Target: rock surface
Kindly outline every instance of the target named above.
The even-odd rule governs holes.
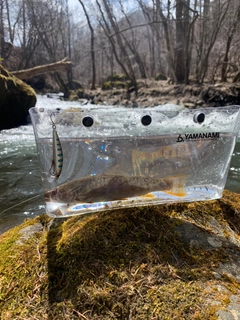
[[[28,112],[29,108],[34,107],[36,103],[36,95],[33,89],[22,81],[17,78],[13,76],[5,69],[0,65],[0,130],[13,128],[27,123],[28,119]]]
[[[134,319],[138,320],[163,319],[236,320],[240,318],[240,195],[225,190],[223,199],[191,203],[184,203],[116,210],[64,219],[51,219],[44,215],[24,223],[0,236],[0,307],[2,319]]]

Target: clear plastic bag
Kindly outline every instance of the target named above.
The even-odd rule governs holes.
[[[129,207],[172,202],[181,202],[205,200],[220,198],[226,182],[230,162],[238,134],[240,123],[239,106],[232,106],[220,108],[208,108],[193,110],[180,109],[164,111],[164,105],[160,108],[137,109],[106,107],[97,106],[93,108],[86,106],[86,108],[63,110],[56,109],[30,108],[30,114],[34,129],[40,166],[47,213],[54,217],[61,217],[123,207]]]

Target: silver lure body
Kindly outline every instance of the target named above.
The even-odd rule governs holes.
[[[57,180],[57,177],[58,179],[60,175],[62,170],[63,162],[63,154],[61,145],[59,137],[55,128],[53,130],[53,158],[52,163],[51,174],[55,176]]]

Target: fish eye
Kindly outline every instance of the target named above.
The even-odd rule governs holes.
[[[144,115],[141,119],[142,124],[145,126],[147,126],[151,124],[152,120],[152,119],[150,115]]]
[[[205,114],[200,112],[196,112],[198,113],[195,113],[193,118],[194,122],[198,123],[200,124],[204,122],[205,118]]]
[[[87,116],[82,119],[82,124],[86,127],[91,127],[93,125],[94,121],[92,117],[91,116]]]

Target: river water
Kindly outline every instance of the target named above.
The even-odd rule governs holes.
[[[43,198],[40,174],[32,125],[28,125],[8,130],[4,130],[0,132],[0,234],[6,231],[10,228],[21,223],[27,218],[33,217],[45,212],[45,203]],[[227,180],[226,189],[240,193],[240,139],[236,145],[233,155]],[[60,108],[79,107],[79,102],[64,102],[57,98],[51,99],[44,96],[38,96],[37,107],[52,108]]]

